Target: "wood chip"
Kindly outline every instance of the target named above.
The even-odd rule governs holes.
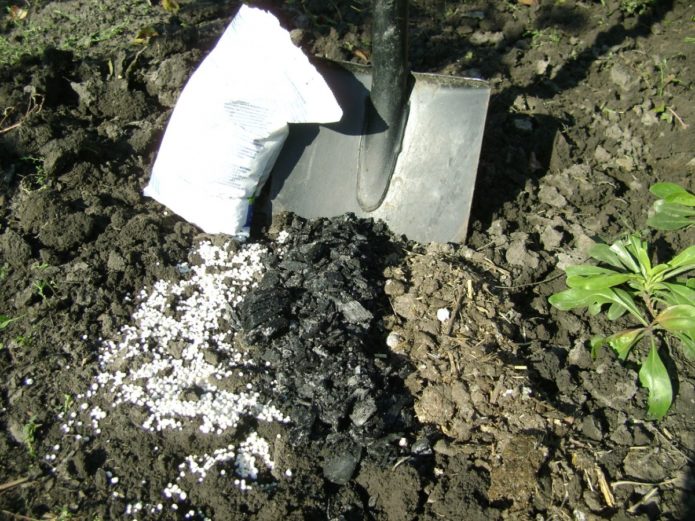
[[[604,500],[606,504],[609,508],[613,508],[615,505],[615,499],[611,491],[604,474],[600,467],[597,464],[594,468],[594,472],[599,485],[599,488],[603,496]]]

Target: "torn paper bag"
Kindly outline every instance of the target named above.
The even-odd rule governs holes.
[[[154,165],[151,178],[144,192],[208,233],[225,233],[241,239],[248,237],[251,204],[260,191],[270,172],[288,134],[288,123],[326,123],[338,121],[342,116],[342,111],[326,83],[299,48],[292,44],[289,34],[271,13],[243,5],[215,47],[194,73],[181,93],[169,122]]]

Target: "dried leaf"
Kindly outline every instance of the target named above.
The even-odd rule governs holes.
[[[23,20],[28,16],[28,11],[22,7],[16,6],[12,6],[8,8],[8,17],[11,21],[15,22]]]
[[[141,28],[133,39],[133,43],[138,44],[147,45],[151,39],[159,35],[157,31],[151,26],[148,26]]]
[[[358,48],[354,48],[352,51],[353,55],[361,60],[365,63],[368,63],[370,59],[368,54],[365,50]]]
[[[170,13],[176,14],[180,9],[180,5],[178,4],[177,0],[162,0],[161,4],[164,10]]]

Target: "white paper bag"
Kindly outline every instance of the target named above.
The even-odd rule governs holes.
[[[342,117],[342,111],[326,83],[301,50],[293,45],[288,32],[281,27],[277,19],[268,12],[243,5],[215,47],[194,73],[181,93],[169,122],[154,165],[151,178],[144,192],[208,233],[225,233],[241,239],[248,237],[251,203],[262,187],[270,172],[288,134],[288,123],[327,123],[337,121]]]

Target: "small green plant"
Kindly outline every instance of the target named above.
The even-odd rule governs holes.
[[[666,353],[675,343],[680,344],[687,359],[695,359],[695,278],[689,278],[688,274],[695,270],[695,245],[687,247],[667,262],[653,265],[646,241],[636,234],[632,234],[611,244],[596,244],[588,254],[600,264],[568,266],[565,270],[567,289],[549,297],[550,304],[563,311],[585,307],[593,317],[604,311],[611,322],[627,315],[635,321],[627,329],[605,336],[598,336],[591,340],[592,355],[596,357],[599,349],[606,344],[613,348],[621,360],[626,360],[629,354],[639,350],[639,381],[649,391],[648,414],[658,420],[666,414],[672,402],[672,387],[670,378],[660,353]],[[646,356],[639,346],[645,346],[648,350]]]
[[[6,328],[13,322],[19,319],[21,317],[15,317],[13,318],[6,315],[0,314],[0,330],[4,330]]]
[[[41,276],[32,282],[32,286],[36,294],[41,297],[42,301],[46,302],[48,298],[55,294],[55,282],[44,277]],[[34,263],[32,266],[32,270],[45,274],[46,270],[51,266],[46,263]]]
[[[620,10],[624,12],[629,15],[641,15],[653,6],[656,2],[656,0],[622,0],[620,4]]]
[[[51,286],[47,281],[43,280],[38,280],[33,282],[32,286],[33,286],[36,292],[41,298],[44,302],[48,299],[48,295],[46,293],[47,289],[50,292]]]
[[[654,204],[650,213],[647,224],[653,228],[661,230],[674,230],[695,225],[695,196],[677,184],[663,182],[665,183],[657,183],[650,188],[650,191],[659,198]]]
[[[49,177],[45,170],[43,161],[41,158],[30,156],[25,156],[20,159],[20,162],[26,169],[31,171],[31,172],[21,176],[21,188],[25,193],[29,193],[47,188],[49,180]]]
[[[40,425],[36,423],[36,416],[32,415],[24,426],[22,430],[24,438],[24,442],[27,448],[29,454],[32,458],[36,458],[36,433]]]
[[[554,28],[546,28],[542,29],[527,30],[524,34],[524,37],[531,38],[531,47],[538,47],[544,44],[558,44],[562,39],[562,33]]]
[[[63,397],[64,399],[61,411],[64,415],[67,415],[74,404],[74,400],[72,396],[69,394],[64,394]]]

